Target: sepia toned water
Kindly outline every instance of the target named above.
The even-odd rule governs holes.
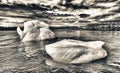
[[[0,31],[0,73],[96,73],[104,73],[108,72],[115,73],[120,73],[120,31],[84,31],[72,29],[53,29],[53,30],[55,33],[57,38],[50,40],[41,41],[33,42],[21,42],[18,35],[16,31]],[[108,56],[106,58],[91,62],[86,64],[72,65],[64,64],[53,61],[47,54],[45,51],[45,45],[48,44],[53,43],[59,40],[63,40],[61,39],[75,39],[85,41],[89,41],[98,40],[106,42],[104,46],[102,47],[108,52]]]
[[[16,31],[0,31],[0,73],[120,73],[120,41],[120,31],[82,31],[78,29],[71,29],[73,28],[68,29],[64,29],[58,28],[60,29],[52,29],[55,33],[57,38],[49,40],[32,42],[21,42],[18,35]],[[120,0],[95,0],[96,2],[94,5],[86,8],[77,9],[73,7],[69,6],[65,9],[67,12],[56,11],[56,9],[53,8],[53,11],[55,10],[55,12],[49,12],[46,13],[44,10],[48,9],[49,11],[49,7],[47,8],[43,5],[42,8],[38,4],[42,3],[41,2],[40,0],[29,1],[27,0],[21,0],[17,1],[13,0],[0,0],[1,4],[0,5],[0,25],[2,28],[5,27],[12,27],[23,26],[23,23],[27,21],[36,19],[42,21],[44,21],[52,26],[60,25],[65,26],[70,26],[79,25],[81,26],[86,24],[99,22],[102,21],[119,21],[120,19]],[[105,42],[105,45],[102,47],[108,52],[108,56],[103,59],[102,59],[85,64],[70,65],[68,64],[59,63],[52,60],[50,56],[45,52],[45,45],[53,43],[63,39],[74,39],[82,41],[94,41],[96,40]],[[49,4],[48,0],[41,0],[44,2],[50,5],[51,7],[51,4]],[[77,0],[65,0],[67,1],[79,1]],[[33,4],[29,5],[28,2]],[[52,5],[53,6],[54,6],[54,1]],[[108,23],[108,25],[110,24],[112,23]],[[63,5],[62,7],[59,8],[63,8]],[[63,1],[65,1],[64,0],[60,0]]]

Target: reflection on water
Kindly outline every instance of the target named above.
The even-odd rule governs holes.
[[[62,68],[68,71],[69,72],[73,72],[73,71],[77,72],[79,70],[83,70],[87,72],[98,72],[106,70],[107,71],[116,72],[120,72],[120,56],[119,52],[120,52],[119,48],[120,42],[119,43],[120,37],[119,39],[120,33],[120,31],[84,31],[63,29],[55,29],[54,31],[57,37],[58,38],[52,39],[54,40],[49,40],[33,42],[20,42],[19,37],[16,31],[0,31],[0,72],[16,72],[16,71],[20,72],[20,71],[24,72],[28,71],[41,72],[46,72],[51,71],[57,68],[58,68],[57,71],[60,68]],[[59,63],[58,63],[54,61],[46,54],[45,49],[45,45],[48,44],[55,42],[59,40],[65,39],[65,38],[69,39],[67,38],[82,40],[86,41],[95,40],[101,40],[106,42],[106,45],[105,43],[104,47],[107,51],[109,54],[106,58],[92,62],[87,64],[75,65],[67,65]]]

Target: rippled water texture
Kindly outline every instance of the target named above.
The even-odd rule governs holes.
[[[118,21],[117,25],[119,25],[120,17],[120,0],[95,0],[95,1],[94,5],[88,6],[90,5],[86,5],[81,8],[79,7],[82,7],[78,5],[78,6],[71,4],[74,6],[69,5],[69,3],[61,6],[56,5],[54,2],[51,4],[46,0],[0,0],[0,29],[1,29],[5,29],[3,27],[11,27],[12,28],[7,28],[3,31],[4,30],[0,30],[0,73],[120,73],[120,41],[120,31],[82,31],[78,29],[72,29],[74,25],[75,26],[79,27],[80,26],[87,26],[88,24],[99,23],[98,25],[103,24],[109,25],[113,23]],[[63,39],[75,39],[85,41],[92,41],[96,40],[105,42],[105,45],[102,47],[108,52],[108,56],[102,59],[98,60],[85,64],[81,64],[73,65],[60,63],[53,61],[51,57],[45,52],[45,45],[56,42]],[[55,32],[57,38],[50,40],[31,42],[21,42],[19,38],[19,36],[16,31],[10,31],[9,29],[11,29],[15,28],[15,30],[17,26],[23,27],[23,23],[27,21],[33,20],[36,19],[47,23],[52,27],[57,27],[58,29],[54,28],[50,28]],[[46,4],[46,3],[50,5],[39,5],[42,2],[39,1],[42,1]],[[51,1],[66,1],[64,0],[48,0]],[[69,2],[72,1],[80,1],[78,0],[65,0]],[[58,9],[55,9],[54,6],[58,6]],[[63,28],[65,29],[62,28],[66,26],[69,26],[69,28]],[[104,30],[106,30],[105,27]]]
[[[0,31],[0,72],[3,73],[7,73],[24,72],[29,72],[33,73],[46,72],[59,73],[76,72],[83,72],[81,73],[88,72],[102,72],[100,73],[108,72],[119,73],[120,71],[120,53],[119,55],[120,50],[119,46],[120,44],[119,39],[120,41],[120,31],[82,31],[78,30],[58,29],[54,29],[56,30],[52,30],[56,33],[57,36],[58,37],[53,40],[50,40],[34,42],[21,42],[19,39],[19,37],[16,31]],[[48,44],[55,42],[59,40],[65,39],[66,38],[75,39],[87,41],[94,40],[101,40],[106,42],[107,43],[103,46],[107,51],[109,55],[106,58],[91,62],[87,64],[73,65],[69,65],[55,62],[47,55],[44,49],[44,47],[47,43]]]

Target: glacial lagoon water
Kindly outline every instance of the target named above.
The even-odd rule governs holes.
[[[32,42],[21,42],[18,35],[16,31],[0,31],[0,73],[17,73],[15,72],[21,73],[19,72],[28,73],[39,73],[43,72],[48,73],[71,73],[82,72],[82,73],[86,72],[94,73],[92,72],[103,73],[108,72],[119,73],[120,71],[120,31],[84,31],[72,29],[55,29],[53,30],[55,33],[57,38],[49,40]],[[106,44],[102,47],[108,52],[108,56],[103,59],[97,60],[86,64],[82,64],[72,65],[60,63],[54,61],[49,57],[45,51],[45,45],[48,44],[53,43],[59,40],[63,40],[61,39],[75,39],[85,41],[92,41],[97,40],[104,41]]]

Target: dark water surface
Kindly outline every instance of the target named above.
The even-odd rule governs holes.
[[[75,30],[61,29],[57,29],[53,31],[56,33],[57,38],[56,38],[52,40],[41,41],[33,42],[21,42],[19,39],[19,37],[16,31],[0,31],[0,73],[38,73],[43,73],[41,72],[50,73],[71,73],[83,73],[87,72],[94,73],[106,73],[111,72],[116,73],[120,73],[120,31],[85,31]],[[58,63],[52,60],[46,53],[44,48],[46,44],[48,44],[64,39],[69,39],[67,38],[74,39],[82,40],[86,41],[97,40],[105,41],[107,43],[102,47],[107,50],[108,54],[108,55],[106,58],[91,62],[87,64],[71,65],[64,64]]]

